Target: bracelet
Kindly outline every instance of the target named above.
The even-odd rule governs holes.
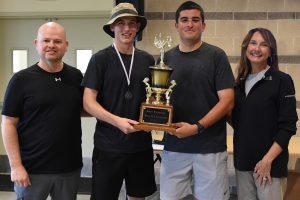
[[[198,133],[199,134],[203,133],[205,131],[205,127],[198,122],[195,124],[197,125]]]

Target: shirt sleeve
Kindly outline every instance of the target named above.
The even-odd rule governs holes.
[[[216,89],[217,91],[229,88],[233,88],[235,83],[234,82],[234,78],[229,61],[228,60],[227,56],[224,51],[220,50],[216,56],[216,65],[217,65],[216,69],[215,80]]]
[[[23,90],[24,86],[22,83],[21,77],[17,74],[14,75],[9,82],[5,93],[2,111],[2,115],[13,117],[21,117],[22,110],[24,101],[23,100]]]
[[[99,55],[99,53],[93,55],[90,60],[85,74],[81,84],[83,87],[87,87],[95,90],[100,91],[103,85],[105,70],[104,72],[105,65],[103,57],[103,55]]]
[[[297,113],[296,110],[296,104],[295,91],[293,81],[290,76],[286,74],[281,80],[281,82],[278,103],[278,132],[274,139],[274,141],[278,143],[282,148],[287,148],[289,143],[290,138],[295,134],[297,129],[296,127],[296,123],[298,119]]]

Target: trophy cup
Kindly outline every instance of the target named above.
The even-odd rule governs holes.
[[[160,63],[156,65],[149,67],[151,75],[150,80],[147,76],[143,81],[146,86],[146,102],[142,103],[141,107],[140,112],[139,124],[133,126],[139,129],[148,131],[153,130],[172,132],[175,132],[175,127],[172,126],[173,107],[170,104],[170,98],[173,88],[176,84],[175,80],[170,81],[169,85],[169,78],[173,70],[173,69],[164,64],[164,55],[166,46],[169,47],[171,46],[171,37],[169,36],[164,40],[159,33],[159,37],[155,36],[154,43],[155,46],[160,49]],[[151,83],[150,85],[149,80]]]

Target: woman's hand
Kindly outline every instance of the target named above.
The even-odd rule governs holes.
[[[271,168],[271,166],[272,162],[271,162],[266,159],[261,159],[256,165],[254,171],[256,179],[259,182],[260,186],[265,187],[265,186],[267,183],[271,184],[272,178],[270,174]]]

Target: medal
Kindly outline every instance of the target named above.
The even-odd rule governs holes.
[[[125,99],[127,100],[131,100],[133,97],[133,95],[129,89],[125,92]]]
[[[126,76],[128,86],[129,88],[130,82],[130,78],[133,64],[134,58],[134,52],[135,48],[133,46],[131,61],[130,66],[129,73],[127,73],[124,63],[118,50],[114,42],[113,46],[115,49],[118,55],[118,56],[123,68],[125,76]],[[133,96],[132,92],[128,89],[125,93],[124,97],[125,97],[126,100],[130,100],[134,97]]]

